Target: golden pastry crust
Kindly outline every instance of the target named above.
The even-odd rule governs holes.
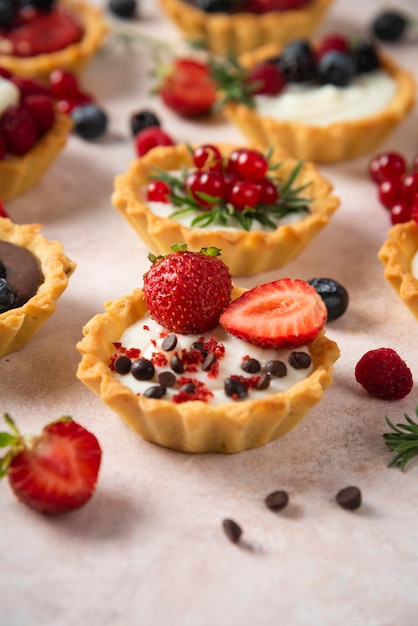
[[[405,117],[414,106],[416,85],[411,73],[401,68],[385,54],[379,53],[382,68],[397,82],[397,93],[387,107],[377,114],[355,120],[335,122],[326,126],[315,126],[298,122],[275,119],[262,116],[255,109],[251,109],[242,104],[228,103],[222,108],[226,116],[253,143],[265,149],[271,145],[279,147],[300,159],[317,162],[335,162],[358,157],[373,152]],[[268,58],[278,56],[281,46],[267,45],[256,51],[242,55],[240,61],[244,67],[251,67]]]
[[[193,401],[177,404],[173,402],[137,396],[114,376],[108,366],[114,350],[113,342],[118,341],[124,330],[141,318],[147,312],[142,289],[136,289],[130,295],[105,303],[105,312],[92,318],[83,329],[84,338],[76,345],[82,357],[76,376],[100,398],[107,406],[121,417],[129,427],[145,439],[165,447],[188,453],[233,453],[262,446],[284,434],[294,427],[322,397],[325,390],[332,382],[332,367],[340,353],[337,344],[321,333],[309,346],[313,367],[312,374],[282,393],[278,393],[262,399],[231,402],[215,406],[199,401]],[[242,293],[243,289],[233,288],[232,297],[236,297]]]
[[[411,266],[413,258],[418,251],[418,224],[414,221],[407,222],[395,225],[388,233],[387,239],[380,248],[378,255],[385,267],[384,273],[384,277],[393,288],[413,314],[418,320],[418,279],[413,276]]]
[[[160,4],[166,13],[188,39],[201,41],[213,54],[226,55],[231,53],[240,54],[271,42],[284,44],[293,39],[310,37],[320,25],[334,0],[313,0],[309,5],[302,9],[285,11],[274,11],[259,15],[250,13],[238,13],[234,14],[220,13],[207,13],[180,0],[160,0]]]
[[[74,14],[80,22],[84,29],[83,37],[79,42],[72,44],[56,52],[42,54],[32,57],[18,57],[4,54],[0,54],[0,66],[5,68],[15,75],[25,78],[47,79],[52,71],[57,68],[67,70],[77,74],[83,69],[85,65],[101,46],[108,31],[108,28],[102,17],[102,12],[98,9],[81,0],[59,0],[60,5],[64,7]]]
[[[158,147],[150,151],[143,157],[133,162],[127,173],[118,176],[115,180],[115,190],[112,196],[112,203],[128,221],[153,252],[167,255],[171,250],[171,245],[181,242],[187,243],[190,249],[196,250],[208,246],[214,246],[222,250],[222,259],[229,268],[232,275],[253,275],[284,266],[301,252],[309,242],[327,223],[339,204],[339,199],[332,194],[332,185],[323,177],[312,163],[304,164],[295,185],[303,184],[311,181],[311,185],[303,192],[304,196],[313,199],[310,205],[310,213],[300,221],[290,224],[281,226],[275,230],[267,232],[238,230],[234,231],[202,229],[187,227],[172,219],[154,215],[148,207],[143,197],[143,187],[149,180],[150,175],[155,174],[154,167],[168,171],[192,166],[192,157],[188,146],[182,144],[172,147]],[[296,165],[297,160],[285,158],[283,152],[275,151],[272,155],[272,162],[282,161],[280,173],[285,179]],[[217,145],[224,157],[230,154],[237,146]]]
[[[30,251],[38,260],[44,279],[36,294],[20,307],[0,313],[0,358],[19,349],[29,341],[56,309],[58,299],[67,286],[69,278],[76,266],[63,252],[63,247],[60,242],[47,240],[40,233],[41,226],[37,224],[18,225],[5,218],[0,218],[0,240],[9,242],[23,247]]]
[[[67,115],[57,113],[54,124],[48,132],[24,155],[20,157],[16,156],[7,157],[2,161],[0,161],[0,198],[6,202],[24,193],[37,183],[64,147],[67,141],[68,136],[73,126],[71,118]]]

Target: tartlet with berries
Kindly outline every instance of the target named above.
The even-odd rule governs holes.
[[[161,6],[187,39],[200,42],[212,52],[221,55],[233,53],[239,54],[256,48],[263,44],[272,42],[284,44],[291,38],[311,36],[324,20],[333,0],[267,0],[242,0],[194,2],[190,0],[160,0]]]
[[[0,91],[2,102],[0,109],[0,198],[6,202],[24,193],[36,184],[45,173],[64,147],[73,125],[70,117],[56,111],[55,104],[49,90],[37,81],[18,78],[0,67]]]
[[[10,3],[8,9],[3,12],[0,28],[0,66],[6,68],[13,73],[24,78],[47,78],[54,69],[65,69],[75,73],[79,73],[101,46],[108,30],[101,13],[97,8],[82,0],[33,0],[29,3],[11,0],[5,0],[4,4]]]
[[[339,204],[338,198],[332,194],[332,184],[320,174],[312,163],[300,163],[277,150],[264,154],[254,149],[225,145],[206,144],[193,147],[183,144],[172,146],[158,146],[133,162],[128,172],[116,177],[112,202],[153,252],[168,254],[172,245],[180,241],[188,244],[193,250],[212,245],[222,250],[222,257],[233,275],[252,275],[283,266],[300,253],[317,233],[326,225]]]
[[[49,317],[55,312],[58,299],[66,288],[70,277],[75,268],[75,263],[64,254],[61,242],[47,240],[40,232],[41,226],[36,224],[18,225],[6,218],[0,218],[0,358],[19,349],[31,339]]]
[[[387,55],[377,49],[374,43],[366,40],[351,40],[338,33],[328,35],[313,43],[306,39],[294,40],[282,47],[274,44],[267,45],[240,56],[238,61],[233,59],[214,63],[213,71],[219,90],[224,112],[228,119],[241,130],[253,144],[265,148],[270,145],[277,146],[296,157],[316,162],[333,162],[359,157],[376,149],[406,116],[413,106],[415,99],[415,82],[411,73],[401,68]]]
[[[214,247],[194,252],[181,243],[165,257],[150,256],[152,266],[144,277],[143,288],[135,289],[131,294],[105,304],[105,312],[92,318],[83,329],[84,338],[76,345],[82,356],[77,373],[78,378],[137,433],[147,440],[182,452],[197,453],[213,452],[232,453],[265,445],[293,428],[322,397],[332,380],[332,367],[339,355],[337,344],[325,337],[324,326],[327,316],[325,304],[314,288],[304,281],[286,278],[259,286],[247,291],[234,287],[228,269]]]

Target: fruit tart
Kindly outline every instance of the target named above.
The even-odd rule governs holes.
[[[222,258],[233,275],[252,275],[283,266],[300,253],[314,236],[326,225],[339,204],[338,198],[332,194],[332,186],[311,163],[301,163],[276,150],[264,154],[252,148],[242,148],[224,144],[216,145],[205,144],[194,147],[183,144],[172,146],[157,146],[133,162],[128,172],[116,178],[112,202],[154,252],[167,254],[173,244],[181,240],[195,250],[209,245],[222,249]]]
[[[229,271],[216,248],[205,248],[198,252],[188,251],[186,244],[177,244],[167,256],[149,256],[153,264],[144,277],[143,288],[137,288],[131,294],[105,304],[105,312],[92,318],[83,329],[84,338],[76,345],[82,356],[77,373],[77,377],[144,439],[175,450],[191,453],[217,452],[232,453],[262,446],[292,429],[320,399],[332,380],[332,367],[339,355],[338,346],[324,335],[324,327],[327,314],[324,302],[313,287],[300,279],[284,278],[246,291],[233,286]]]
[[[83,0],[33,0],[29,3],[22,0],[4,0],[5,7],[0,24],[0,66],[7,68],[16,75],[26,78],[47,78],[54,69],[65,69],[77,74],[100,47],[108,30],[99,10]]]
[[[22,194],[38,182],[65,145],[73,125],[70,117],[56,111],[54,101],[48,89],[37,81],[16,77],[0,66],[0,198],[6,202]]]
[[[65,256],[61,242],[47,240],[40,232],[41,226],[36,224],[18,225],[6,218],[0,218],[0,358],[19,349],[29,341],[56,309],[57,300],[66,288],[70,276],[75,268],[75,263]]]
[[[161,7],[187,38],[201,43],[215,54],[224,55],[232,53],[240,54],[271,42],[283,44],[288,42],[290,38],[311,36],[322,22],[333,0],[186,0],[160,0]]]
[[[412,313],[418,320],[418,226],[415,220],[410,220],[409,222],[399,223],[392,227],[389,231],[387,239],[380,248],[379,253],[379,257],[385,267],[384,273],[384,277],[393,288]]]
[[[264,148],[270,145],[277,146],[298,158],[316,162],[335,162],[360,156],[372,152],[395,128],[413,107],[415,95],[415,83],[411,74],[398,66],[389,56],[377,50],[376,45],[366,40],[350,40],[342,34],[331,34],[314,43],[304,39],[294,40],[283,47],[271,44],[242,55],[238,61],[233,59],[214,62],[212,70],[221,95],[225,115],[254,144]]]

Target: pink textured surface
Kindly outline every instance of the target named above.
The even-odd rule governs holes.
[[[5,480],[0,486],[1,516],[0,625],[5,626],[120,626],[239,626],[282,624],[288,626],[404,626],[416,625],[418,557],[416,536],[418,464],[414,461],[405,473],[386,467],[391,456],[381,436],[387,429],[383,416],[402,422],[404,412],[414,415],[417,387],[402,401],[389,403],[370,398],[354,380],[354,366],[365,351],[382,346],[394,348],[405,359],[418,382],[418,324],[385,281],[377,253],[389,227],[388,216],[376,200],[375,190],[366,173],[368,158],[320,168],[334,183],[343,203],[329,225],[287,269],[236,282],[245,288],[286,275],[305,279],[330,275],[348,288],[351,300],[346,315],[328,326],[328,334],[341,348],[334,384],[321,402],[291,433],[264,448],[232,456],[190,456],[162,449],[139,439],[74,377],[79,360],[75,346],[84,323],[103,308],[103,302],[129,292],[140,284],[148,266],[147,249],[110,203],[114,175],[124,171],[134,157],[127,121],[131,112],[152,107],[178,141],[218,141],[244,142],[244,138],[221,118],[194,122],[179,120],[149,93],[152,59],[144,45],[133,51],[99,55],[82,79],[107,110],[111,119],[109,136],[92,144],[74,138],[38,186],[6,207],[16,222],[41,222],[44,236],[63,241],[66,253],[79,264],[55,314],[26,348],[1,360],[1,408],[17,420],[23,432],[38,432],[46,421],[68,414],[94,432],[102,445],[104,456],[97,493],[83,510],[59,519],[48,519],[31,512],[15,500]],[[381,1],[337,0],[322,31],[341,30],[362,34]],[[179,33],[162,15],[155,0],[142,0],[142,20],[120,26],[175,42]],[[418,150],[418,122],[416,109],[382,148],[400,148],[410,159]],[[363,491],[363,506],[356,512],[343,511],[335,502],[336,491],[353,483]],[[385,46],[397,60],[416,73],[417,42]],[[245,544],[241,548],[227,542],[220,522],[230,516],[243,526]],[[290,499],[288,508],[275,515],[264,506],[264,497],[275,489],[287,489]],[[396,5],[416,12],[415,0],[404,1]]]

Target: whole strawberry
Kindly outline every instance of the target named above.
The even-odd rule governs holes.
[[[172,247],[173,252],[163,257],[148,256],[153,264],[144,277],[144,291],[147,308],[152,318],[170,331],[185,334],[204,332],[217,326],[221,313],[231,300],[232,279],[228,268],[219,257],[220,251],[216,248],[203,248],[198,252],[188,251],[186,244],[178,244]]]
[[[7,475],[9,483],[17,498],[28,507],[46,514],[55,515],[68,512],[80,508],[92,497],[96,486],[101,460],[101,448],[95,436],[69,417],[64,417],[45,426],[39,436],[22,436],[11,417],[7,413],[4,417],[12,432],[0,432],[0,447],[10,447],[5,456],[0,459],[0,478]]]
[[[215,84],[210,73],[209,66],[202,62],[191,58],[177,58],[165,73],[158,89],[161,98],[166,106],[179,115],[185,117],[195,117],[207,114],[212,110],[216,100],[216,91]]]

